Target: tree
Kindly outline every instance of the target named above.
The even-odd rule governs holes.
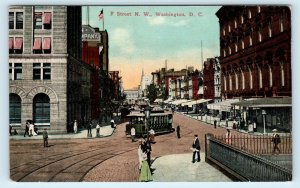
[[[148,90],[147,97],[150,101],[150,103],[153,103],[154,101],[157,97],[158,90],[155,86],[154,84],[151,84],[148,86]]]

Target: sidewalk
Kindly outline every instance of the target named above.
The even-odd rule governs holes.
[[[192,163],[192,152],[188,154],[180,154],[168,155],[160,157],[155,159],[151,166],[154,170],[153,175],[153,181],[156,182],[232,182],[232,180],[226,176],[221,172],[212,166],[205,162],[205,153],[200,153],[201,162]]]
[[[96,128],[93,128],[91,132],[92,132],[92,137],[87,137],[87,129],[79,131],[77,134],[72,133],[60,134],[51,135],[51,134],[48,135],[49,139],[61,139],[80,138],[87,138],[91,139],[92,138],[96,138]],[[110,136],[112,135],[115,129],[116,128],[111,128],[110,124],[106,126],[104,126],[100,127],[100,138]],[[23,134],[10,136],[9,138],[12,139],[16,140],[31,139],[42,139],[42,133],[38,134],[40,135],[35,136],[27,137],[29,136],[24,137]]]

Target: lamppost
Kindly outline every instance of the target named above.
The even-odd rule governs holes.
[[[266,123],[265,114],[266,116],[266,111],[264,110],[262,110],[263,122],[264,134],[266,134],[266,128],[265,130]]]
[[[144,110],[145,114],[145,126],[147,133],[147,144],[149,140],[149,123],[148,125],[149,122],[148,121],[150,117],[151,109],[149,106],[146,106]]]

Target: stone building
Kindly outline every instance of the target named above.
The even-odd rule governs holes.
[[[9,107],[10,111],[9,120],[10,124],[17,130],[24,130],[26,120],[33,120],[36,126],[41,129],[45,127],[52,133],[63,133],[71,130],[70,126],[73,120],[77,119],[78,121],[90,118],[90,75],[91,67],[81,62],[81,6],[9,6],[9,73],[10,77],[9,86]]]
[[[204,96],[204,99],[214,99],[215,97],[215,91],[214,74],[214,58],[208,58],[207,61],[204,62],[203,77]]]
[[[290,8],[286,6],[223,6],[216,14],[219,19],[220,27],[220,60],[222,75],[222,94],[224,98],[241,97],[261,97],[284,96],[291,96],[291,15]]]

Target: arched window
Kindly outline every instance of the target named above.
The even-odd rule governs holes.
[[[226,77],[224,75],[224,90],[226,91],[227,90],[227,86]]]
[[[238,46],[239,45],[235,44],[235,52],[239,51],[238,50]]]
[[[280,67],[281,77],[281,86],[285,86],[285,82],[284,73],[284,68],[283,63],[280,63]]]
[[[258,67],[259,77],[259,88],[262,88],[262,72],[260,67]]]
[[[284,28],[283,27],[283,16],[281,14],[280,19],[280,32],[283,32]]]
[[[248,11],[248,18],[251,19],[252,15],[250,8]]]
[[[230,74],[229,77],[229,90],[232,90],[232,78]]]
[[[50,125],[50,100],[48,96],[46,94],[40,93],[35,96],[33,100],[33,119],[36,125]]]
[[[14,94],[13,93],[9,95],[9,122],[10,124],[21,125],[21,98],[18,96],[20,95]]]
[[[235,89],[238,90],[239,88],[238,81],[239,83],[238,76],[238,75],[235,71]]]
[[[272,81],[273,77],[272,72],[272,68],[270,64],[268,68],[269,68],[269,76],[270,84],[269,82],[270,85],[268,86],[272,87],[273,85],[273,79]]]
[[[241,48],[244,49],[244,42],[245,41],[241,40]]]
[[[253,89],[253,81],[252,72],[250,68],[249,69],[249,77],[250,85],[250,89]]]
[[[269,21],[268,26],[268,33],[270,39],[272,36],[272,23],[273,22]]]
[[[228,50],[230,56],[231,54],[231,47],[228,47]]]
[[[245,89],[245,78],[243,70],[241,73],[242,77],[242,89]]]

